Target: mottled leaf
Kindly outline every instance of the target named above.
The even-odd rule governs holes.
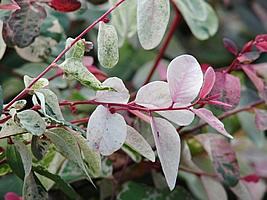
[[[41,160],[47,152],[49,148],[50,144],[50,141],[45,138],[36,136],[33,136],[32,139],[31,144],[31,148],[32,152],[36,159]]]
[[[109,110],[109,109],[101,105],[99,105],[90,117],[88,124],[87,131],[87,137],[89,146],[94,150],[98,151],[103,155],[109,155],[121,148],[123,144],[125,141],[127,134],[127,130],[126,123],[124,119],[121,115],[117,113],[113,113],[113,115]]]
[[[129,126],[127,126],[127,138],[126,136],[125,144],[143,156],[153,162],[155,161],[155,155],[151,147],[142,136],[142,135],[138,133],[135,129]]]
[[[151,126],[156,146],[158,155],[160,160],[165,177],[170,190],[173,190],[175,186],[177,177],[179,164],[180,160],[180,147],[181,149],[179,133],[178,135],[175,128],[171,123],[164,119],[160,118],[152,118],[151,122]]]
[[[186,104],[192,102],[197,96],[202,86],[203,80],[203,76],[201,68],[198,62],[193,56],[189,55],[181,55],[172,60],[168,67],[167,76],[167,78],[170,90],[171,95],[173,102],[177,103]]]
[[[166,30],[169,21],[170,15],[170,9],[169,0],[138,0],[137,3],[137,31],[139,39],[140,42],[143,48],[147,50],[152,49],[158,46],[162,39]]]
[[[119,57],[118,40],[117,32],[113,25],[109,25],[104,23],[105,22],[100,22],[99,26],[99,30],[97,39],[98,49],[98,58],[100,63],[103,67],[110,68],[114,67],[118,62],[119,61]]]
[[[21,9],[15,11],[4,21],[3,36],[3,37],[5,41],[8,45],[15,45],[21,48],[23,48],[29,46],[40,33],[40,27],[42,23],[46,17],[46,13],[45,9],[41,6],[34,2],[29,3],[28,1],[17,1],[17,2]]]
[[[36,111],[30,110],[25,110],[18,113],[17,112],[16,119],[17,119],[19,124],[23,127],[30,133],[34,135],[40,136],[41,135],[45,132],[46,128],[46,124],[44,120],[42,118]]]
[[[0,139],[6,137],[18,134],[25,133],[27,132],[25,128],[21,128],[23,127],[19,126],[19,124],[15,123],[13,119],[9,119],[3,126],[0,132]]]
[[[49,81],[45,78],[40,78],[31,88],[32,90],[36,90],[41,89],[49,85]],[[24,76],[24,81],[25,87],[28,87],[34,79],[35,78],[32,78],[27,75]]]

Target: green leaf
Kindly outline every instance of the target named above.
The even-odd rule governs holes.
[[[16,123],[15,123],[13,119],[9,119],[3,126],[0,132],[0,139],[6,137],[18,134],[26,133],[27,132],[26,129],[23,128]]]
[[[142,156],[140,154],[130,147],[128,145],[124,144],[121,148],[134,162],[138,163],[142,160]]]
[[[98,49],[98,58],[100,63],[103,67],[110,68],[114,67],[118,62],[119,58],[118,39],[117,32],[113,25],[108,25],[103,22],[100,22],[98,35],[97,39]]]
[[[23,188],[23,199],[26,200],[48,200],[48,194],[36,176],[32,171],[27,177],[25,177]]]
[[[8,144],[6,150],[6,156],[7,162],[14,173],[15,174],[21,179],[23,180],[25,175],[24,168],[20,154],[17,149],[15,145],[11,144]]]
[[[35,93],[36,97],[38,98],[40,102],[41,108],[45,116],[48,116],[53,118],[57,120],[64,120],[63,116],[61,112],[58,99],[55,93],[52,91],[48,89],[38,89],[40,90],[36,90]]]
[[[207,8],[207,7],[204,0],[179,0],[179,5],[183,5],[187,10],[188,13],[195,19],[200,21],[204,21],[206,20],[208,15]]]
[[[170,5],[169,0],[138,0],[137,3],[137,31],[139,39],[140,42],[143,48],[147,50],[152,49],[158,46],[162,39],[166,30],[169,21],[170,15]]]
[[[30,110],[25,110],[18,113],[17,113],[16,117],[21,125],[23,127],[30,133],[34,135],[40,136],[41,135],[45,132],[46,128],[46,124],[44,120],[42,118],[36,111]]]
[[[204,1],[202,3],[205,7],[206,13],[207,11],[207,16],[205,20],[204,20],[200,18],[197,19],[194,14],[196,12],[192,12],[192,6],[189,6],[187,2],[186,4],[185,1],[175,0],[175,2],[183,16],[194,36],[200,40],[205,40],[209,38],[215,34],[217,32],[219,23],[218,19],[215,12],[214,11],[210,5]],[[196,10],[200,11],[200,8]]]
[[[37,172],[37,173],[50,179],[54,181],[60,190],[61,190],[71,199],[77,199],[79,195],[76,192],[71,186],[67,183],[58,175],[50,173],[50,172],[43,167],[41,166],[33,166],[33,171]]]
[[[71,161],[77,164],[81,169],[87,175],[88,179],[92,182],[92,181],[88,173],[88,170],[86,166],[83,161],[79,146],[77,141],[74,135],[69,131],[65,129],[61,128],[54,128],[56,129],[51,129],[48,131],[47,131],[45,135],[47,136],[56,147],[61,154]]]
[[[50,145],[50,141],[44,138],[43,138],[37,136],[33,136],[32,139],[31,144],[31,148],[32,152],[36,159],[41,160],[47,152],[49,148]]]
[[[0,116],[1,116],[3,108],[3,93],[1,85],[0,87]]]
[[[85,67],[80,59],[76,58],[68,58],[61,64],[59,66],[64,72],[67,76],[67,78],[73,78],[77,80],[82,84],[94,90],[109,90],[111,89],[103,86],[102,86],[100,81]]]
[[[21,8],[15,11],[4,21],[4,25],[3,36],[7,44],[17,46],[21,48],[23,48],[29,46],[40,33],[40,27],[43,21],[46,17],[46,13],[45,9],[41,6],[34,2],[17,1],[17,2]]]
[[[49,81],[45,78],[41,78],[30,88],[33,90],[37,90],[45,87],[49,85]],[[30,84],[34,79],[35,78],[32,78],[27,75],[24,76],[24,81],[25,87],[28,87]]]
[[[82,59],[84,55],[85,51],[85,40],[79,40],[78,42],[69,49],[70,50],[66,52],[65,56],[65,60],[69,58],[71,58]],[[69,38],[66,40],[66,44],[65,47],[68,47],[74,40],[73,38]]]
[[[167,199],[169,200],[186,199],[190,200],[193,199],[189,193],[184,189],[183,188],[178,186],[171,192],[167,189],[163,190],[158,190],[153,188],[146,185],[140,184],[133,182],[129,182],[125,184],[124,184],[122,189],[120,193],[118,195],[117,200],[136,200],[134,199],[142,200],[146,200],[150,199],[157,200],[163,200]]]
[[[89,173],[91,176],[95,177],[99,177],[101,172],[101,158],[100,153],[97,152],[92,150],[87,143],[86,139],[81,135],[77,134],[74,134],[77,140],[77,141],[82,153],[82,156],[84,160],[88,167]]]

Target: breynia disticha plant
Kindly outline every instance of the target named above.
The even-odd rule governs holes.
[[[152,193],[156,199],[191,199],[190,194],[179,185],[178,175],[198,199],[227,199],[227,192],[231,190],[239,199],[260,199],[267,187],[261,179],[266,176],[265,164],[266,160],[262,151],[265,142],[265,137],[267,113],[265,105],[267,98],[267,64],[258,62],[262,55],[267,52],[267,34],[258,35],[240,48],[233,40],[225,37],[222,41],[225,48],[233,57],[233,61],[227,66],[220,68],[214,64],[200,63],[201,57],[188,54],[178,54],[176,50],[167,50],[183,17],[193,36],[200,40],[206,40],[215,34],[219,25],[219,19],[210,4],[203,0],[117,0],[107,0],[105,6],[95,6],[96,1],[61,0],[33,1],[11,0],[0,4],[0,9],[4,11],[0,18],[0,59],[4,58],[3,63],[4,68],[14,61],[5,61],[14,47],[14,54],[30,62],[15,69],[14,74],[21,79],[21,83],[11,84],[25,88],[15,96],[6,85],[0,86],[0,167],[6,164],[3,174],[13,173],[21,179],[21,197],[10,191],[5,195],[5,199],[48,199],[51,188],[57,187],[70,199],[80,199],[82,195],[77,193],[69,183],[86,178],[93,187],[100,187],[102,198],[115,197],[119,189],[118,199],[130,199],[131,195],[140,195],[140,199],[150,199]],[[66,29],[69,24],[75,28],[71,34],[77,33],[81,26],[80,21],[91,22],[93,8],[102,14],[75,38],[67,37]],[[156,188],[137,184],[128,180],[143,177],[148,173]],[[138,67],[148,59],[143,50],[152,50],[161,45],[154,61]],[[80,20],[78,24],[72,23],[74,19]],[[65,12],[75,12],[66,17]],[[115,185],[110,192],[105,189]],[[93,35],[85,35],[94,29]],[[96,38],[88,42],[85,38]],[[240,162],[245,169],[240,169]]]

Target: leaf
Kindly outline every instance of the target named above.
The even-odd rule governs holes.
[[[121,115],[116,113],[112,114],[108,109],[101,105],[100,104],[92,114],[89,119],[87,130],[87,138],[89,146],[94,150],[98,151],[103,155],[109,155],[121,148],[123,144],[125,141],[127,134],[127,130],[126,123],[124,119]]]
[[[23,128],[16,123],[15,123],[13,119],[9,119],[3,126],[0,132],[0,139],[6,137],[18,134],[26,133],[27,132],[26,129]]]
[[[169,21],[170,15],[170,9],[169,0],[138,0],[137,3],[137,31],[139,40],[143,48],[147,50],[152,49],[158,46],[162,39],[166,30]]]
[[[25,178],[23,188],[23,199],[26,200],[48,200],[48,194],[45,190],[44,188],[39,181],[33,172],[32,172]]]
[[[201,68],[198,62],[193,56],[189,55],[181,55],[172,60],[168,67],[167,74],[167,80],[169,84],[170,92],[173,102],[177,103],[186,104],[192,102],[197,96],[202,86],[203,82],[203,75],[201,69]]]
[[[225,184],[230,187],[234,186],[238,183],[240,176],[239,166],[237,160],[236,155],[233,149],[230,144],[226,139],[221,136],[212,134],[202,134],[194,137],[203,145],[203,146],[210,156],[213,163],[213,167],[220,180]]]
[[[236,46],[235,42],[228,38],[223,38],[223,43],[225,48],[231,53],[236,56],[237,56],[239,51],[237,45]]]
[[[255,117],[255,122],[256,126],[259,130],[263,131],[267,130],[267,111],[262,109],[255,109],[256,116]]]
[[[32,90],[36,90],[41,89],[49,85],[49,83],[48,79],[44,78],[40,78],[31,88]],[[24,76],[24,81],[25,87],[28,87],[35,78],[32,78],[27,75]]]
[[[215,73],[212,67],[209,67],[205,73],[204,78],[203,84],[201,89],[200,91],[199,98],[200,98],[204,99],[211,91],[215,83],[216,77]]]
[[[187,10],[188,13],[190,13],[190,16],[197,20],[201,21],[205,21],[207,19],[208,15],[207,8],[205,2],[206,1],[200,0],[180,0],[179,3],[184,5]]]
[[[260,57],[260,52],[256,51],[252,51],[250,52],[246,52],[237,57],[237,60],[241,63],[246,63],[244,64],[248,63],[251,63],[256,60]]]
[[[89,173],[89,174],[94,177],[99,177],[101,172],[101,158],[99,153],[92,150],[87,143],[87,141],[82,135],[76,134],[75,134],[76,139],[81,150],[82,154],[82,156],[88,167]]]
[[[17,1],[21,9],[15,11],[4,21],[3,36],[3,37],[5,41],[8,45],[15,45],[21,48],[23,48],[29,46],[40,33],[40,27],[42,23],[46,17],[46,12],[44,8],[36,3],[37,2],[31,2],[31,3],[23,1]]]
[[[225,73],[221,72],[216,72],[216,80],[213,88],[211,92],[210,93],[211,96],[220,94],[220,96],[218,100],[225,103],[232,105],[231,109],[233,109],[239,104],[241,93],[241,84],[239,78],[236,77],[230,74]],[[224,107],[221,107],[225,110],[229,110],[229,107],[222,106]]]
[[[255,43],[257,44],[255,44],[256,48],[262,52],[266,52],[267,50],[267,35],[265,34],[259,34],[261,35],[257,35],[255,39]]]
[[[116,77],[112,77],[105,80],[102,84],[103,86],[112,88],[116,91],[97,91],[95,100],[99,102],[114,103],[120,103],[124,104],[128,103],[130,96],[128,89],[125,86],[122,80]]]
[[[67,58],[72,58],[81,59],[85,56],[84,55],[86,48],[85,50],[85,45],[86,41],[83,39],[81,39],[77,41],[65,54],[65,60],[69,59]],[[69,37],[66,41],[65,48],[67,48],[72,45],[72,44],[74,41],[74,39]]]
[[[214,200],[218,199],[219,196],[220,200],[228,200],[226,192],[223,186],[217,181],[210,177],[206,176],[200,176],[201,181],[207,193],[208,199],[210,200]]]
[[[44,138],[43,138],[37,136],[33,136],[32,139],[31,144],[31,148],[32,152],[36,159],[41,160],[47,152],[49,148],[50,145],[50,141]]]
[[[19,152],[18,151],[15,145],[11,144],[8,144],[5,153],[6,157],[8,165],[9,165],[12,170],[12,172],[18,176],[19,178],[23,180],[25,176],[24,165],[23,167],[22,159]]]
[[[157,150],[158,155],[160,160],[165,177],[170,190],[173,190],[175,186],[177,176],[180,159],[180,149],[181,147],[179,134],[176,131],[175,127],[169,122],[168,121],[161,118],[152,118],[151,122],[151,126]]]
[[[75,58],[68,58],[61,64],[59,66],[67,75],[67,77],[71,77],[77,80],[82,84],[94,90],[109,90],[111,89],[103,86],[102,86],[100,81],[84,66],[81,59]]]
[[[201,40],[205,40],[209,38],[214,35],[217,32],[219,23],[218,18],[216,14],[210,5],[204,1],[202,1],[203,5],[205,5],[205,9],[207,13],[207,16],[205,20],[196,19],[195,15],[188,8],[188,7],[179,0],[175,0],[174,2],[175,2],[184,18],[194,36],[198,39]]]
[[[136,96],[135,103],[139,105],[141,105],[148,108],[156,108],[169,107],[172,105],[172,101],[170,95],[168,83],[161,81],[155,81],[150,83],[149,83],[139,89]]]
[[[17,139],[14,139],[14,144],[16,148],[20,155],[22,161],[25,174],[25,177],[29,176],[30,172],[31,174],[32,164],[32,157],[28,149],[27,150],[27,146],[21,141]]]
[[[76,139],[74,135],[68,130],[61,128],[56,128],[54,129],[50,129],[50,130],[46,132],[46,135],[56,147],[60,153],[68,159],[73,162],[84,172],[91,183],[93,184],[89,174],[88,173],[88,169],[86,165],[84,164],[81,153],[80,148]]]
[[[149,160],[153,162],[155,162],[155,155],[151,147],[142,136],[142,135],[138,133],[135,129],[129,126],[127,126],[127,138],[126,136],[125,144],[143,156]]]
[[[42,111],[43,111],[44,115],[49,116],[57,120],[64,120],[59,104],[58,98],[54,92],[48,89],[38,89],[40,90],[36,90],[35,93],[36,97],[39,99]]]
[[[2,115],[3,105],[3,91],[1,85],[0,86],[0,117]],[[0,133],[0,135],[1,135],[1,134]]]
[[[15,101],[9,108],[10,111],[12,108],[18,111],[19,110],[21,110],[26,106],[27,102],[27,101],[22,99],[22,100]]]
[[[264,80],[257,76],[256,71],[253,70],[250,66],[251,65],[242,65],[242,69],[249,78],[254,85],[258,91],[259,92],[265,91],[264,90]]]
[[[118,39],[117,33],[116,30],[113,25],[108,25],[103,22],[100,22],[99,26],[99,30],[97,39],[98,49],[98,58],[101,65],[106,68],[111,68],[115,66],[118,63],[119,59]]]
[[[56,183],[56,187],[57,185],[69,198],[74,200],[75,199],[79,196],[73,188],[58,175],[50,173],[50,172],[43,167],[41,166],[33,166],[33,170],[39,174],[48,178],[52,180]]]
[[[220,120],[213,115],[213,113],[205,108],[200,108],[198,109],[192,109],[192,113],[193,112],[200,118],[210,125],[213,128],[223,135],[231,139],[233,139],[233,137],[225,130],[224,125]]]
[[[3,38],[2,34],[1,34],[0,35],[0,61],[2,59],[6,50],[6,45],[3,39]],[[3,27],[3,21],[0,20],[0,33],[1,33],[2,33]]]
[[[137,152],[133,149],[124,143],[124,144],[121,149],[122,150],[131,158],[134,162],[139,163],[142,161],[142,156]]]
[[[80,1],[76,0],[52,0],[47,4],[51,7],[58,11],[63,12],[70,12],[80,9],[81,5]]]
[[[30,133],[34,135],[40,136],[41,135],[45,132],[46,128],[46,124],[44,120],[42,118],[36,111],[30,110],[25,110],[18,113],[17,113],[16,117],[21,125],[23,127]]]
[[[236,194],[239,199],[246,200],[251,200],[253,199],[251,195],[248,190],[248,189],[242,181],[239,181],[237,185],[236,186],[231,188],[232,191]]]
[[[20,9],[20,6],[15,2],[17,1],[12,0],[10,3],[0,4],[0,10],[16,10]]]

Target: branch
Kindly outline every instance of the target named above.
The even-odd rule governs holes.
[[[62,51],[47,68],[34,79],[33,80],[27,87],[23,90],[5,106],[4,111],[5,111],[16,101],[24,97],[28,92],[31,87],[41,78],[54,67],[56,66],[56,64],[74,44],[75,44],[86,34],[95,27],[98,23],[102,21],[115,9],[126,0],[120,0],[112,7],[107,11],[100,17],[89,26],[73,40],[71,44]]]

